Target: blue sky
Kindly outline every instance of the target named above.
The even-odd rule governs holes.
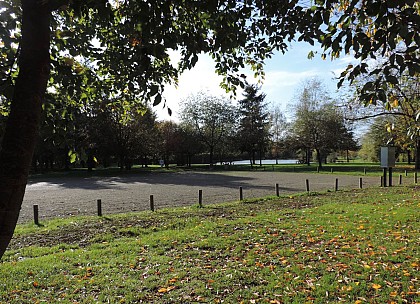
[[[265,70],[266,76],[261,89],[266,95],[266,101],[274,105],[279,105],[288,116],[288,105],[293,103],[293,96],[303,82],[307,79],[316,77],[322,81],[328,90],[334,93],[337,81],[334,79],[334,75],[339,75],[354,58],[347,56],[332,61],[329,59],[323,61],[318,53],[312,60],[307,58],[309,51],[317,51],[321,50],[306,43],[296,43],[291,45],[289,51],[285,54],[278,53],[266,62]],[[216,95],[220,95],[229,96],[219,86],[222,77],[216,75],[214,71],[214,63],[210,57],[206,55],[200,55],[199,60],[195,68],[181,75],[178,88],[171,86],[165,87],[164,97],[166,98],[167,104],[173,111],[172,117],[167,116],[167,111],[160,106],[154,107],[159,119],[173,120],[178,121],[179,103],[190,94],[193,94],[201,90],[207,90]],[[247,80],[251,83],[256,82],[250,75]],[[253,74],[249,71],[245,71],[245,74]],[[239,93],[237,97],[239,99],[243,96]]]

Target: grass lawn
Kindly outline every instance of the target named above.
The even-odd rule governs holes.
[[[314,193],[198,207],[178,208],[109,217],[72,218],[47,222],[40,227],[29,224],[18,227],[13,243],[0,264],[0,303],[90,303],[94,302],[113,303],[420,303],[420,188],[412,186],[318,193]]]

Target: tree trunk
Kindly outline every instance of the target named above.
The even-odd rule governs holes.
[[[418,138],[416,139],[415,152],[415,169],[418,170],[420,169],[420,138]]]
[[[317,157],[319,168],[322,168],[322,155],[321,157],[320,149],[315,149],[317,154]]]
[[[210,167],[213,167],[213,160],[214,148],[212,147],[210,147],[209,159]]]
[[[310,165],[310,148],[307,148],[306,151],[306,163],[309,167]]]
[[[50,14],[49,8],[40,1],[22,0],[22,36],[19,59],[19,74],[15,85],[10,114],[8,119],[0,153],[0,258],[2,257],[13,235],[17,222],[26,187],[29,171],[37,137],[37,133],[40,121],[42,104],[46,89],[49,76]]]

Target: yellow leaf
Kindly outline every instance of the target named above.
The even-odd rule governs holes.
[[[161,288],[157,291],[160,293],[166,293],[168,291],[167,288],[162,287],[163,288]]]
[[[176,289],[176,286],[170,286],[166,289],[168,293],[170,291]]]
[[[360,300],[356,300],[354,304],[361,304],[363,302]]]
[[[174,283],[178,281],[178,278],[176,277],[173,278],[169,280],[170,283]]]
[[[395,291],[394,291],[390,293],[390,294],[391,297],[395,297],[399,294]]]
[[[374,284],[376,283],[372,284],[372,288],[376,290],[380,289],[382,286],[379,284]]]

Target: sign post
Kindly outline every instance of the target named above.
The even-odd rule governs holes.
[[[389,185],[391,188],[392,184],[392,168],[395,167],[395,147],[391,146],[387,146],[385,147],[381,147],[381,166],[383,169],[383,186],[386,187],[387,185],[387,171],[389,171]]]

